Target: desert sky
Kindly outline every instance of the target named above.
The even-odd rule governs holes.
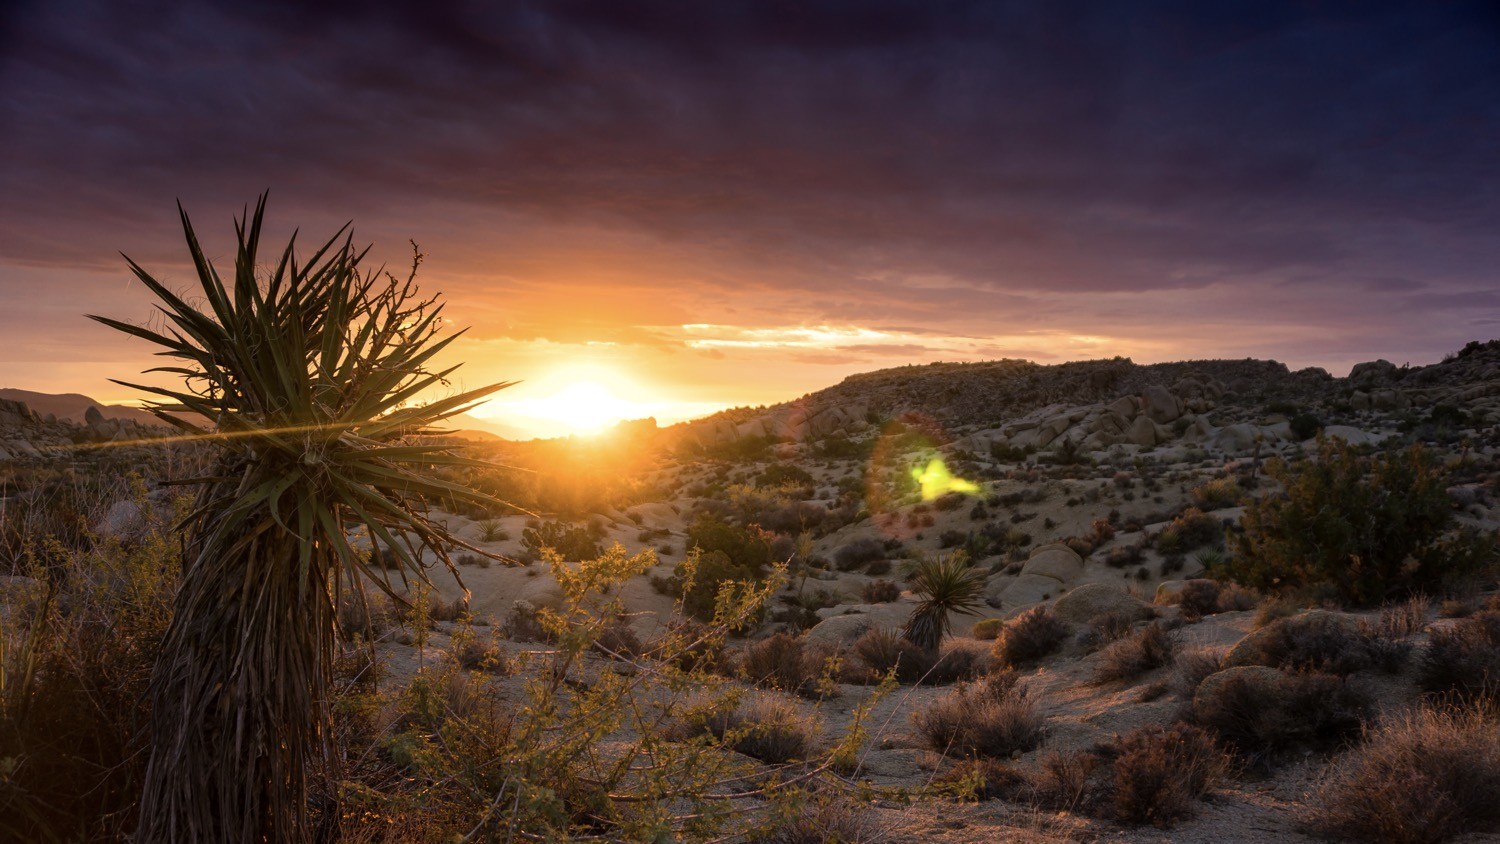
[[[125,269],[121,251],[180,288],[191,282],[173,203],[181,199],[217,259],[231,261],[231,219],[266,189],[273,242],[298,227],[308,245],[350,220],[376,259],[402,269],[416,240],[426,258],[418,279],[448,300],[464,385],[521,379],[481,413],[519,433],[548,436],[648,414],[668,423],[729,406],[786,401],[859,372],[905,364],[1018,357],[1045,363],[1121,355],[1143,362],[1191,358],[1270,358],[1342,374],[1361,359],[1425,363],[1500,329],[1500,12],[1493,2],[788,2],[330,2],[155,2],[50,0],[3,4],[0,35],[0,386],[130,400],[109,381],[154,365],[146,346],[83,319],[85,311],[145,322],[150,297]]]

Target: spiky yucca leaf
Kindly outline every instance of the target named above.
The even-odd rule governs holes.
[[[204,308],[195,307],[126,257],[137,278],[156,296],[163,321],[157,330],[98,316],[93,319],[159,345],[174,364],[154,369],[183,377],[182,387],[171,389],[128,384],[160,398],[151,411],[219,452],[214,472],[204,482],[187,526],[182,585],[152,678],[152,744],[136,841],[306,841],[314,836],[310,800],[332,773],[329,700],[337,608],[342,589],[353,588],[363,599],[366,580],[394,595],[386,569],[371,567],[347,538],[355,528],[393,552],[401,580],[428,578],[422,552],[427,548],[457,577],[447,549],[456,545],[482,554],[426,515],[429,503],[456,498],[492,505],[500,503],[437,474],[440,468],[486,466],[424,439],[435,423],[471,407],[505,382],[415,405],[412,401],[443,384],[454,369],[432,370],[429,362],[462,332],[440,338],[442,305],[419,295],[413,281],[420,254],[405,282],[379,272],[363,273],[347,226],[302,262],[291,241],[266,275],[257,274],[265,196],[250,215],[235,222],[238,246],[232,279],[224,280],[204,255],[187,215],[179,209]],[[206,426],[182,417],[190,412],[207,420]]]
[[[912,581],[912,590],[921,600],[909,617],[902,631],[905,638],[928,651],[936,651],[949,629],[952,614],[975,614],[981,605],[986,578],[985,571],[970,566],[964,554],[956,553],[919,563]]]

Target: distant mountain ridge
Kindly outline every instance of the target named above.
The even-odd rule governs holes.
[[[149,412],[129,406],[105,404],[85,395],[75,393],[51,394],[13,388],[0,388],[0,398],[22,402],[43,418],[50,414],[59,419],[81,424],[85,424],[85,415],[90,407],[97,408],[105,418],[121,419],[147,425],[162,425],[161,421]]]
[[[97,408],[104,418],[125,420],[144,425],[163,426],[162,422],[152,414],[139,408],[107,404],[78,393],[52,394],[15,388],[0,388],[0,399],[22,402],[40,417],[54,416],[59,420],[85,425],[88,408]],[[504,439],[519,440],[528,438],[520,430],[460,413],[438,427],[453,430],[459,438],[481,441]]]

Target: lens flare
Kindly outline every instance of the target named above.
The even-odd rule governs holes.
[[[941,458],[933,458],[926,466],[913,468],[910,473],[920,486],[922,500],[930,501],[950,492],[973,494],[979,491],[978,485],[953,475]]]

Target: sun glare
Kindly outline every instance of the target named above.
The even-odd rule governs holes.
[[[576,433],[596,433],[634,415],[636,409],[634,403],[617,397],[607,388],[594,382],[585,381],[571,384],[551,394],[526,401],[518,410],[528,415],[555,423],[568,431]]]

